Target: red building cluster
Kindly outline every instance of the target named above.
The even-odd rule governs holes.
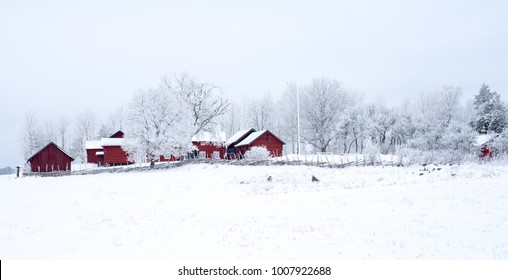
[[[252,129],[240,131],[236,133],[226,141],[224,132],[215,134],[206,132],[198,134],[192,138],[192,143],[195,148],[194,152],[191,156],[196,158],[205,159],[242,159],[247,151],[252,147],[259,146],[266,147],[272,157],[281,156],[283,148],[285,144],[282,140],[268,130],[256,131]],[[86,141],[85,146],[87,158],[87,163],[97,164],[99,166],[106,166],[132,164],[133,162],[129,160],[129,155],[124,149],[124,132],[118,131],[109,137],[100,140]],[[27,160],[30,164],[32,172],[44,172],[67,171],[71,171],[71,163],[74,159],[67,153],[53,142],[51,142]],[[180,158],[170,155],[165,156],[161,154],[160,161],[169,161],[180,160]]]

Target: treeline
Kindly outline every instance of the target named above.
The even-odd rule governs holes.
[[[336,154],[360,153],[397,154],[401,156],[421,154],[429,158],[423,161],[434,161],[438,157],[448,157],[447,160],[458,159],[476,152],[475,141],[478,134],[494,133],[500,135],[495,140],[498,147],[507,150],[506,140],[507,112],[499,94],[483,84],[473,100],[464,101],[462,88],[453,86],[444,86],[434,92],[420,95],[403,101],[399,107],[389,107],[380,102],[369,103],[353,90],[346,88],[338,81],[327,78],[319,78],[298,87],[293,83],[289,83],[280,100],[274,101],[268,96],[246,102],[241,105],[233,104],[225,122],[229,133],[243,127],[253,127],[259,129],[270,128],[287,142],[286,152],[295,154],[297,138],[296,97],[298,92],[300,96],[300,113],[301,139],[307,152],[327,152]]]
[[[16,170],[10,167],[3,167],[5,168],[0,168],[0,175],[13,174],[15,171]]]
[[[317,78],[305,84],[289,83],[279,99],[275,101],[269,94],[232,103],[224,98],[220,87],[185,74],[179,74],[163,78],[157,86],[137,91],[129,103],[110,113],[104,122],[99,123],[95,114],[90,111],[83,112],[71,123],[64,118],[43,123],[32,113],[27,113],[23,130],[20,135],[25,159],[49,141],[53,141],[69,152],[79,161],[84,161],[84,141],[105,137],[118,130],[124,130],[127,141],[126,148],[135,160],[156,160],[159,155],[179,154],[191,150],[190,138],[204,131],[213,132],[224,131],[229,136],[242,129],[253,128],[257,130],[268,129],[287,142],[285,153],[295,153],[297,145],[297,96],[299,94],[301,143],[302,151],[306,153],[366,153],[395,154],[426,153],[432,156],[438,154],[459,158],[464,155],[474,153],[476,134],[495,133],[501,135],[496,138],[499,147],[508,148],[506,138],[507,110],[498,93],[483,84],[473,100],[464,101],[462,88],[454,86],[444,86],[434,92],[420,95],[404,101],[398,107],[389,107],[380,102],[369,103],[359,94],[336,80],[325,77]]]

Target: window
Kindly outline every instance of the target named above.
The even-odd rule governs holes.
[[[269,136],[267,133],[265,136],[265,141],[268,142],[269,140]]]
[[[214,159],[220,159],[220,152],[218,151],[214,151],[212,157]]]
[[[206,152],[204,151],[199,151],[199,159],[205,159],[206,157]]]

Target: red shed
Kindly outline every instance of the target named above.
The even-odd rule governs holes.
[[[66,152],[53,142],[51,142],[44,147],[27,160],[27,162],[30,162],[31,168],[31,172],[43,172],[66,171],[71,171],[71,163],[74,159]]]
[[[235,150],[235,154],[239,154],[243,156],[247,150],[248,150],[252,147],[257,146],[263,146],[267,148],[267,149],[273,157],[280,156],[282,155],[283,146],[286,144],[282,140],[268,130],[261,130],[263,131],[252,132],[244,139],[234,146]]]
[[[490,159],[497,155],[498,151],[497,147],[495,147],[494,140],[499,135],[495,134],[481,134],[483,135],[478,135],[476,138],[476,144],[477,148],[479,151],[479,157],[482,159]]]

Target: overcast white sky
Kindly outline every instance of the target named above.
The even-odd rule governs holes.
[[[26,111],[33,111],[44,119],[66,116],[73,121],[77,113],[89,109],[103,116],[128,101],[136,90],[156,85],[162,75],[185,71],[200,79],[212,82],[222,87],[227,97],[234,100],[270,93],[276,98],[290,80],[303,84],[320,75],[341,80],[346,87],[356,90],[369,98],[382,97],[388,105],[398,105],[404,98],[434,91],[444,85],[462,86],[466,97],[472,97],[484,81],[506,101],[508,90],[508,1],[448,1],[444,0],[410,1],[395,0],[375,1],[151,1],[48,1],[0,0],[0,167],[23,163],[17,138]]]

